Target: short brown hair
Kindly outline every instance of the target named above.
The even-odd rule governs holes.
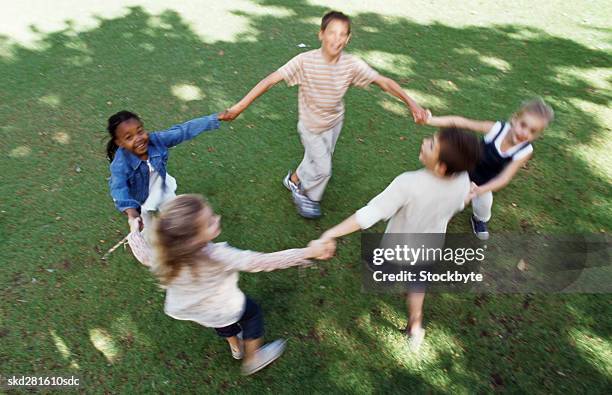
[[[347,23],[348,27],[348,32],[350,35],[351,29],[351,22],[349,17],[342,12],[334,11],[329,11],[322,18],[320,30],[324,31],[332,20],[338,20]]]
[[[474,134],[458,128],[452,127],[439,129],[438,137],[438,141],[440,145],[439,161],[446,165],[446,174],[448,176],[460,172],[473,170],[480,159],[481,153],[481,146],[479,140]]]

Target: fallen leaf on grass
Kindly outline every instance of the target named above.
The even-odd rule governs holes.
[[[524,231],[529,229],[531,226],[531,225],[528,220],[524,219],[521,219],[520,224],[521,227]]]
[[[521,271],[526,271],[528,270],[528,266],[526,262],[522,259],[520,259],[517,265],[517,268]]]
[[[491,382],[492,386],[497,387],[503,387],[504,385],[504,383],[502,377],[497,373],[492,373],[490,377],[491,377]]]

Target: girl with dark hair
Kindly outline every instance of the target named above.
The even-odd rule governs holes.
[[[110,193],[117,209],[127,215],[128,219],[142,218],[142,225],[145,229],[150,221],[151,213],[157,211],[160,205],[175,196],[176,180],[166,172],[166,168],[168,157],[168,149],[180,143],[194,138],[203,132],[220,128],[220,121],[226,120],[225,113],[206,116],[173,126],[166,130],[148,134],[144,129],[143,124],[138,115],[129,111],[121,111],[109,117],[107,129],[110,136],[107,146],[107,158],[111,162],[110,166],[111,176],[109,181]]]

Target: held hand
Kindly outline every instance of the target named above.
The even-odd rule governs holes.
[[[418,105],[414,104],[416,105],[411,106],[411,109],[413,117],[415,123],[420,124],[425,124],[428,119],[428,114],[427,110],[424,109]]]
[[[480,194],[478,185],[477,185],[473,182],[471,182],[470,190],[464,202],[465,204],[466,205],[471,202],[471,200]]]
[[[143,222],[141,217],[128,217],[128,223],[130,228],[130,232],[137,232],[142,231],[143,227]]]
[[[326,250],[326,254],[323,259],[328,259],[332,258],[335,254],[337,245],[335,239],[331,238],[323,240],[324,244],[325,242]]]
[[[431,111],[428,109],[426,109],[426,119],[420,124],[430,125],[430,123],[433,117]]]
[[[225,110],[224,112],[219,115],[219,120],[226,121],[231,121],[233,120],[239,116],[241,112],[242,111],[238,109],[237,105],[235,105],[230,108]]]
[[[229,118],[229,114],[228,110],[225,110],[217,114],[217,117],[219,121],[229,121],[233,120]]]
[[[478,196],[485,192],[481,189],[481,187],[476,184],[473,182],[472,181],[470,192],[474,194],[474,196]]]
[[[317,259],[322,260],[330,259],[334,255],[336,246],[335,240],[331,239],[324,240],[320,239],[311,241],[308,245],[308,253],[309,257]]]

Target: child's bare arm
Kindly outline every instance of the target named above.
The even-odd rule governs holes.
[[[224,120],[232,120],[239,116],[251,103],[273,86],[282,80],[283,78],[280,72],[275,71],[262,80],[246,95],[237,103],[229,109],[228,109],[224,115]]]
[[[479,195],[490,191],[495,192],[502,189],[511,181],[518,171],[532,156],[531,154],[519,160],[513,161],[496,177],[485,184],[475,187],[472,192],[476,195]]]
[[[354,214],[335,226],[331,228],[322,234],[320,239],[323,240],[330,239],[334,239],[352,233],[356,231],[361,230],[361,226],[357,223],[356,214]]]
[[[488,133],[495,123],[491,121],[486,121],[474,120],[466,118],[459,116],[429,116],[424,124],[431,126],[438,127],[454,127],[471,130],[482,133]]]
[[[387,220],[393,216],[400,208],[406,204],[409,193],[411,182],[411,174],[405,173],[398,176],[380,193],[375,197],[365,206],[339,224],[328,230],[321,236],[321,239],[337,238],[354,232],[363,229],[367,229],[382,220]]]
[[[404,91],[398,83],[391,79],[382,75],[378,75],[378,76],[373,82],[377,84],[381,89],[390,94],[398,98],[404,102],[411,110],[413,118],[416,123],[420,123],[425,122],[427,116],[427,112],[413,99]]]

